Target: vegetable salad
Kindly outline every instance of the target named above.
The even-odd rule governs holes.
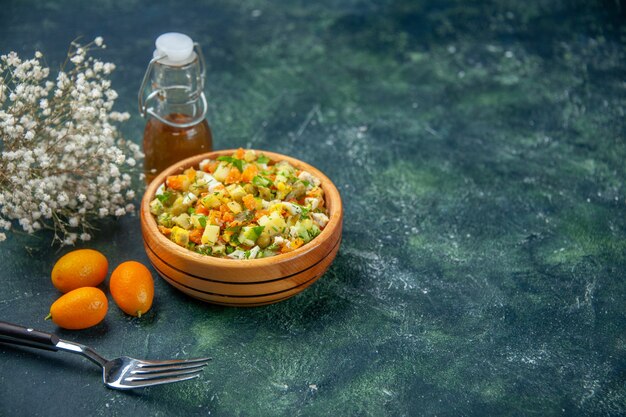
[[[197,169],[190,168],[180,175],[169,176],[159,188],[150,204],[150,211],[155,217],[160,231],[176,244],[201,254],[238,259],[250,259],[267,257],[295,250],[319,235],[329,221],[320,180],[309,172],[297,169],[286,161],[274,161],[262,154],[240,148],[230,156],[221,156],[214,160],[208,159],[202,161]]]

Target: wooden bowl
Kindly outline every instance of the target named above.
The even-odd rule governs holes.
[[[149,203],[153,200],[157,189],[169,175],[179,174],[189,167],[197,167],[202,160],[209,158],[214,159],[220,156],[233,154],[236,150],[222,150],[195,156],[179,162],[166,169],[150,183],[143,197],[140,210],[142,233],[146,252],[150,261],[160,276],[177,289],[193,297],[210,303],[233,306],[254,306],[270,304],[286,299],[304,290],[324,274],[336,256],[341,240],[343,211],[340,195],[333,183],[319,170],[299,160],[276,153],[257,150],[275,161],[285,160],[297,168],[307,171],[319,178],[325,195],[325,202],[328,210],[329,222],[321,233],[308,243],[291,252],[267,258],[244,260],[212,257],[195,253],[172,242],[158,231],[156,221],[150,212]]]

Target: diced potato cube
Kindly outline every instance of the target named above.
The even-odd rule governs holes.
[[[240,201],[247,193],[245,189],[242,186],[234,184],[227,187],[227,190],[233,200]]]
[[[219,236],[220,228],[219,226],[215,225],[207,225],[204,230],[203,234],[201,238],[201,242],[204,244],[210,245],[214,245],[217,241]]]
[[[181,214],[173,218],[174,223],[184,229],[190,229],[191,225],[191,221],[190,216],[186,213],[181,213]]]
[[[256,154],[254,150],[247,150],[244,155],[244,160],[247,162],[251,162],[255,160],[256,158]]]
[[[191,223],[194,229],[200,229],[204,227],[203,224],[206,225],[206,220],[207,220],[206,216],[199,214],[192,214],[190,217]]]
[[[268,221],[262,226],[265,226],[265,229],[270,236],[274,236],[281,233],[287,226],[286,222],[282,217],[279,212],[272,212],[269,216]]]
[[[179,196],[174,202],[170,210],[170,213],[175,216],[187,211],[187,210],[189,206],[184,204],[183,202],[184,200],[182,196]]]
[[[202,197],[201,202],[206,208],[212,209],[217,207],[220,206],[221,202],[219,197],[215,194],[209,194],[208,196]]]
[[[242,210],[242,208],[240,204],[234,201],[232,201],[227,203],[228,208],[235,214],[237,214],[241,212]]]
[[[208,185],[204,178],[197,178],[195,182],[192,183],[189,187],[189,191],[195,195],[197,197],[200,193],[205,192],[208,190]],[[198,171],[199,173],[203,171]]]
[[[230,169],[229,165],[225,162],[220,162],[215,172],[213,173],[213,177],[217,180],[221,182],[223,182],[227,177],[230,171]]]
[[[157,219],[157,223],[162,226],[169,228],[173,226],[172,216],[168,213],[165,212],[158,215]]]
[[[182,204],[188,207],[197,200],[197,196],[190,192],[189,192],[184,196]]]
[[[164,210],[163,204],[161,202],[158,198],[156,198],[150,202],[150,211],[152,214],[157,216],[161,214]]]
[[[212,246],[212,254],[217,255],[223,255],[225,252],[225,246],[223,245],[216,245]]]

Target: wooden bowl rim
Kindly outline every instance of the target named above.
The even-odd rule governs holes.
[[[320,179],[323,190],[326,205],[329,209],[329,222],[319,235],[301,247],[291,252],[266,258],[237,260],[239,259],[221,258],[199,254],[178,245],[168,239],[158,230],[156,222],[149,209],[149,204],[153,199],[157,189],[165,180],[167,176],[180,172],[189,167],[196,167],[203,159],[214,159],[220,156],[233,154],[238,149],[227,149],[214,151],[189,157],[174,164],[162,171],[147,187],[141,200],[140,214],[147,229],[145,232],[154,234],[158,242],[177,255],[192,261],[204,263],[208,266],[241,269],[258,268],[298,258],[312,251],[323,242],[331,238],[333,233],[342,222],[343,208],[340,194],[336,187],[328,177],[318,169],[307,163],[292,157],[270,151],[254,149],[255,152],[264,154],[275,161],[285,160],[300,169],[306,170]]]

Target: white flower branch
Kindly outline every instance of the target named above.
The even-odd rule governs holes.
[[[91,239],[94,229],[93,220],[109,216],[121,216],[134,210],[133,201],[132,178],[128,173],[143,156],[138,145],[122,139],[115,124],[129,119],[129,114],[112,111],[117,95],[107,77],[115,68],[115,64],[102,62],[87,55],[92,49],[107,47],[99,37],[87,45],[72,43],[65,62],[53,81],[48,78],[51,71],[40,62],[44,55],[36,51],[34,59],[22,60],[14,51],[0,57],[0,241],[6,240],[6,232],[16,224],[26,233],[34,233],[42,229],[54,230],[54,239],[64,245],[72,245],[79,239],[85,241]]]

